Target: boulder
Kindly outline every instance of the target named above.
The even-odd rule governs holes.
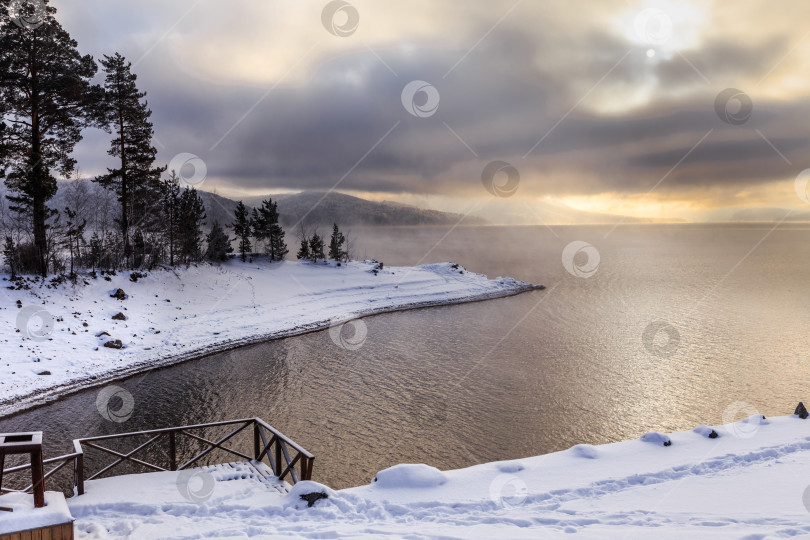
[[[121,340],[117,339],[116,340],[112,340],[105,342],[103,346],[107,348],[117,349],[121,349],[123,348],[123,344]]]
[[[794,412],[794,416],[795,415],[802,419],[807,419],[808,417],[808,412],[806,408],[803,404],[803,402],[799,402]]]
[[[119,288],[114,292],[114,293],[110,295],[110,297],[115,298],[119,300],[124,300],[128,297],[127,296],[123,289]]]
[[[120,312],[112,316],[112,319],[117,320],[125,321],[128,318],[122,313]]]

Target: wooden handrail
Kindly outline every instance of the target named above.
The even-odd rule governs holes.
[[[78,496],[84,494],[84,484],[86,477],[84,463],[85,446],[119,458],[91,475],[86,479],[95,479],[127,461],[153,470],[164,471],[168,469],[133,456],[161,439],[168,439],[170,470],[182,470],[192,465],[213,451],[218,449],[247,460],[261,462],[266,458],[274,475],[282,480],[289,475],[292,483],[311,479],[314,458],[312,454],[260,418],[248,418],[236,420],[223,421],[83,438],[73,440],[73,453],[43,460],[43,464],[60,463],[57,467],[48,472],[43,479],[47,479],[72,461],[74,469],[73,486]],[[208,447],[178,467],[176,439],[182,435],[202,443]],[[253,425],[253,457],[223,445],[229,440]],[[131,438],[138,436],[149,436],[149,440],[130,451],[124,453],[99,445],[100,441]],[[188,432],[190,430],[233,425],[239,426],[224,437],[214,440]],[[31,469],[31,463],[4,469],[5,474]],[[22,491],[0,487],[0,492],[29,491],[31,486]],[[296,454],[291,458],[289,449],[294,450]],[[294,469],[300,463],[300,474]],[[271,433],[269,442],[265,432]]]

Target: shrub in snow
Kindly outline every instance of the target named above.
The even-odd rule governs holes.
[[[572,454],[578,457],[590,459],[594,459],[598,457],[598,452],[595,446],[588,444],[578,444],[571,448],[570,450]]]
[[[804,402],[799,402],[794,412],[794,416],[795,415],[802,419],[806,419],[808,416],[808,412],[803,403]]]
[[[648,442],[658,444],[662,446],[670,446],[672,443],[669,437],[665,434],[658,432],[649,432],[641,436],[640,440],[644,442]]]
[[[694,432],[703,436],[709,438],[713,439],[718,437],[719,435],[715,430],[708,426],[704,425],[697,425],[693,430]]]
[[[446,475],[436,468],[423,464],[399,464],[379,472],[377,474],[372,482],[373,485],[382,488],[432,488],[446,483],[447,479]]]

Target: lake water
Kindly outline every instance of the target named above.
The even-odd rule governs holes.
[[[314,479],[338,488],[369,482],[377,471],[400,462],[424,462],[446,469],[561,450],[578,443],[602,443],[635,438],[650,430],[672,431],[739,418],[756,410],[766,415],[789,415],[799,400],[810,401],[810,311],[807,270],[810,266],[810,228],[805,226],[735,225],[624,225],[613,230],[608,226],[441,228],[354,230],[356,257],[373,257],[395,266],[450,260],[492,277],[506,275],[546,285],[547,289],[504,299],[379,315],[364,319],[368,336],[356,351],[339,348],[325,331],[248,347],[136,376],[118,383],[132,393],[136,405],[131,419],[121,424],[102,419],[95,407],[98,388],[79,393],[42,407],[0,420],[0,431],[45,430],[48,456],[70,452],[70,440],[78,437],[255,416],[263,418],[315,454]],[[562,251],[572,241],[589,242],[599,253],[599,265],[590,277],[577,277],[563,268]],[[590,263],[581,253],[573,261],[584,272]]]

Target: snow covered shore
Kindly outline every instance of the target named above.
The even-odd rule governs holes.
[[[508,278],[489,279],[449,263],[379,269],[373,261],[354,262],[340,266],[295,262],[270,263],[260,258],[244,263],[236,259],[219,266],[206,265],[154,271],[134,282],[130,280],[131,272],[86,279],[87,285],[62,284],[50,287],[28,281],[29,289],[9,289],[11,282],[1,280],[0,323],[4,329],[0,344],[0,417],[51,400],[67,392],[106,382],[116,378],[247,344],[331,327],[337,346],[348,348],[361,346],[363,335],[351,333],[352,323],[343,330],[340,325],[350,319],[376,313],[509,296],[536,288],[531,284]],[[110,297],[120,288],[125,292],[126,299]],[[105,347],[106,342],[115,345],[120,340],[120,349]]]
[[[289,494],[282,495],[257,482],[237,481],[219,472],[204,473],[193,481],[179,481],[180,472],[162,472],[89,481],[85,495],[67,500],[75,521],[77,539],[133,538],[378,538],[505,539],[570,538],[645,538],[668,539],[699,538],[761,539],[810,536],[810,421],[790,416],[768,419],[752,418],[713,429],[720,436],[710,439],[711,430],[700,429],[664,436],[672,443],[665,447],[658,436],[598,446],[576,446],[566,451],[508,462],[490,463],[444,473],[426,465],[399,465],[381,472],[367,485],[335,492],[315,482],[298,483]],[[300,496],[318,491],[329,495],[310,506]]]

